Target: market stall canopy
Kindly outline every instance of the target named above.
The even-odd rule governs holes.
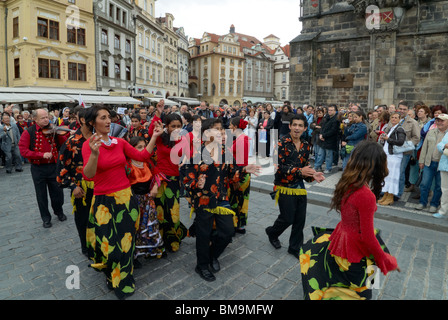
[[[139,100],[130,97],[118,96],[111,96],[97,95],[99,96],[91,95],[83,95],[81,98],[85,104],[127,104],[131,105],[142,104],[143,102]],[[67,95],[71,98],[77,101],[80,99],[79,95]]]
[[[20,93],[12,93],[0,92],[0,103],[17,103],[17,104],[21,103],[25,104],[26,103],[35,103],[39,102],[46,103],[74,103],[76,100],[66,95],[60,94],[54,94]]]

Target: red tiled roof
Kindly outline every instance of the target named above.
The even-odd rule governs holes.
[[[283,47],[281,47],[281,48],[287,57],[290,58],[290,45],[288,44]]]

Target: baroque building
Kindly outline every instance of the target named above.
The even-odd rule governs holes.
[[[217,105],[227,104],[228,105],[241,105],[243,101],[244,63],[244,54],[241,50],[240,44],[232,33],[222,36],[205,32],[201,39],[191,38],[189,42],[190,63],[189,70],[189,82],[190,96]]]
[[[88,90],[96,90],[95,53],[94,18],[91,1],[83,0],[78,0],[75,7],[63,0],[5,0],[0,2],[0,12],[3,24],[0,28],[0,47],[2,48],[0,56],[0,86],[11,87],[37,87],[42,88],[42,92],[51,92],[51,88],[70,88]]]
[[[301,34],[291,41],[290,92],[290,101],[296,104],[336,103],[340,105],[352,102],[360,103],[362,107],[370,109],[379,104],[395,104],[402,99],[411,102],[422,101],[428,105],[448,104],[448,0],[350,0],[346,1],[330,0],[301,0],[301,9],[300,20],[303,26]]]

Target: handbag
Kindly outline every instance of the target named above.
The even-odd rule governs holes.
[[[402,146],[393,145],[393,153],[395,154],[404,153],[410,151],[415,150],[415,145],[411,142],[413,141],[407,140],[409,141],[405,141]]]

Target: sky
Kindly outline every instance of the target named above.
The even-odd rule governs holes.
[[[300,34],[301,28],[301,24],[298,19],[300,12],[300,0],[187,0],[158,0],[155,4],[155,12],[157,17],[164,16],[165,13],[172,13],[175,19],[174,22],[174,27],[184,27],[185,33],[188,37],[201,38],[204,32],[214,33],[220,35],[228,34],[231,25],[234,24],[236,32],[256,37],[260,42],[265,37],[272,34],[280,38],[280,42],[283,47]]]

